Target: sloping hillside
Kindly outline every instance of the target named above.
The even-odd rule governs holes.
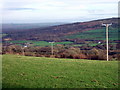
[[[3,88],[118,88],[118,62],[116,61],[93,61],[81,59],[60,59],[54,58],[36,57],[21,56],[15,55],[3,55],[3,61],[2,68],[3,72],[2,73],[2,82]]]
[[[112,26],[110,27],[114,28],[118,28],[118,21],[120,18],[110,18],[108,19],[104,19],[92,21],[86,22],[80,22],[68,24],[53,26],[45,28],[28,29],[29,30],[21,31],[16,31],[2,32],[6,34],[8,34],[3,38],[11,38],[13,40],[53,40],[58,41],[64,39],[62,40],[67,40],[64,38],[61,39],[61,37],[68,35],[76,34],[77,33],[86,31],[91,30],[99,29],[103,28],[102,25],[102,23],[112,23]]]

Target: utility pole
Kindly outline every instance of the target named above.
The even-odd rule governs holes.
[[[108,48],[109,50],[108,45],[108,28],[111,24],[112,25],[112,23],[110,24],[103,24],[101,25],[106,26],[106,42],[107,54],[107,62],[109,60],[108,53]]]
[[[53,43],[56,43],[54,42],[48,42],[51,43],[51,53],[53,56]]]

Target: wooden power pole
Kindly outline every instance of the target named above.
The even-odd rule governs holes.
[[[56,43],[54,42],[48,42],[51,43],[51,53],[53,56],[53,43]]]
[[[103,24],[101,25],[106,26],[106,42],[107,54],[107,62],[109,60],[108,53],[109,48],[108,47],[108,27],[113,24]]]

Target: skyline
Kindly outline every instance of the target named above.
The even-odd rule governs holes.
[[[31,1],[25,0],[19,0],[21,1],[15,0],[10,1],[8,0],[4,0],[3,2],[2,0],[2,5],[0,5],[0,8],[2,8],[2,22],[5,23],[37,23],[54,22],[80,22],[94,20],[107,18],[118,17],[118,1],[120,0],[98,0],[100,1],[92,0],[91,1],[85,0],[65,0],[29,0]]]

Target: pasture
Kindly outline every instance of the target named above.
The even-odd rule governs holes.
[[[55,42],[54,45],[60,44],[65,45],[80,46],[88,45],[91,46],[104,45],[107,43],[103,42],[105,43],[100,43],[100,44],[97,42],[93,42],[93,40],[99,40],[106,41],[106,32],[105,28],[101,28],[101,29],[92,30],[80,32],[75,34],[67,35],[66,35],[60,38],[62,39],[66,39],[64,38],[71,39],[76,39],[78,38],[85,41],[84,44],[75,43],[74,41],[67,41]],[[10,43],[18,45],[21,45],[27,43],[31,43],[31,46],[39,46],[43,47],[52,45],[50,43],[46,41],[42,41],[28,40],[12,40],[10,41],[6,41],[6,43]],[[116,28],[109,28],[109,45],[118,44],[114,41],[118,40],[118,33],[120,30],[120,29]],[[4,34],[3,35],[4,37]]]
[[[118,88],[118,61],[101,61],[93,60],[75,59],[64,59],[40,57],[21,56],[17,55],[3,55],[2,63],[3,61],[2,68],[3,69],[2,76],[3,88]]]
[[[17,45],[21,45],[27,43],[31,43],[30,47],[31,46],[41,46],[42,47],[49,46],[52,45],[48,42],[46,41],[39,41],[25,40],[17,40],[13,41],[7,41],[8,43],[12,43]],[[65,41],[61,42],[55,42],[54,45],[61,44],[63,45],[64,44],[68,45],[66,44],[72,44],[74,42],[67,41],[63,42]]]
[[[71,38],[69,39],[77,38],[91,40],[106,40],[106,29],[104,28],[101,29],[91,30],[78,33],[66,36],[63,38]],[[120,30],[120,29],[116,28],[109,28],[109,40],[113,40],[111,41],[116,40],[118,40],[118,33]]]

